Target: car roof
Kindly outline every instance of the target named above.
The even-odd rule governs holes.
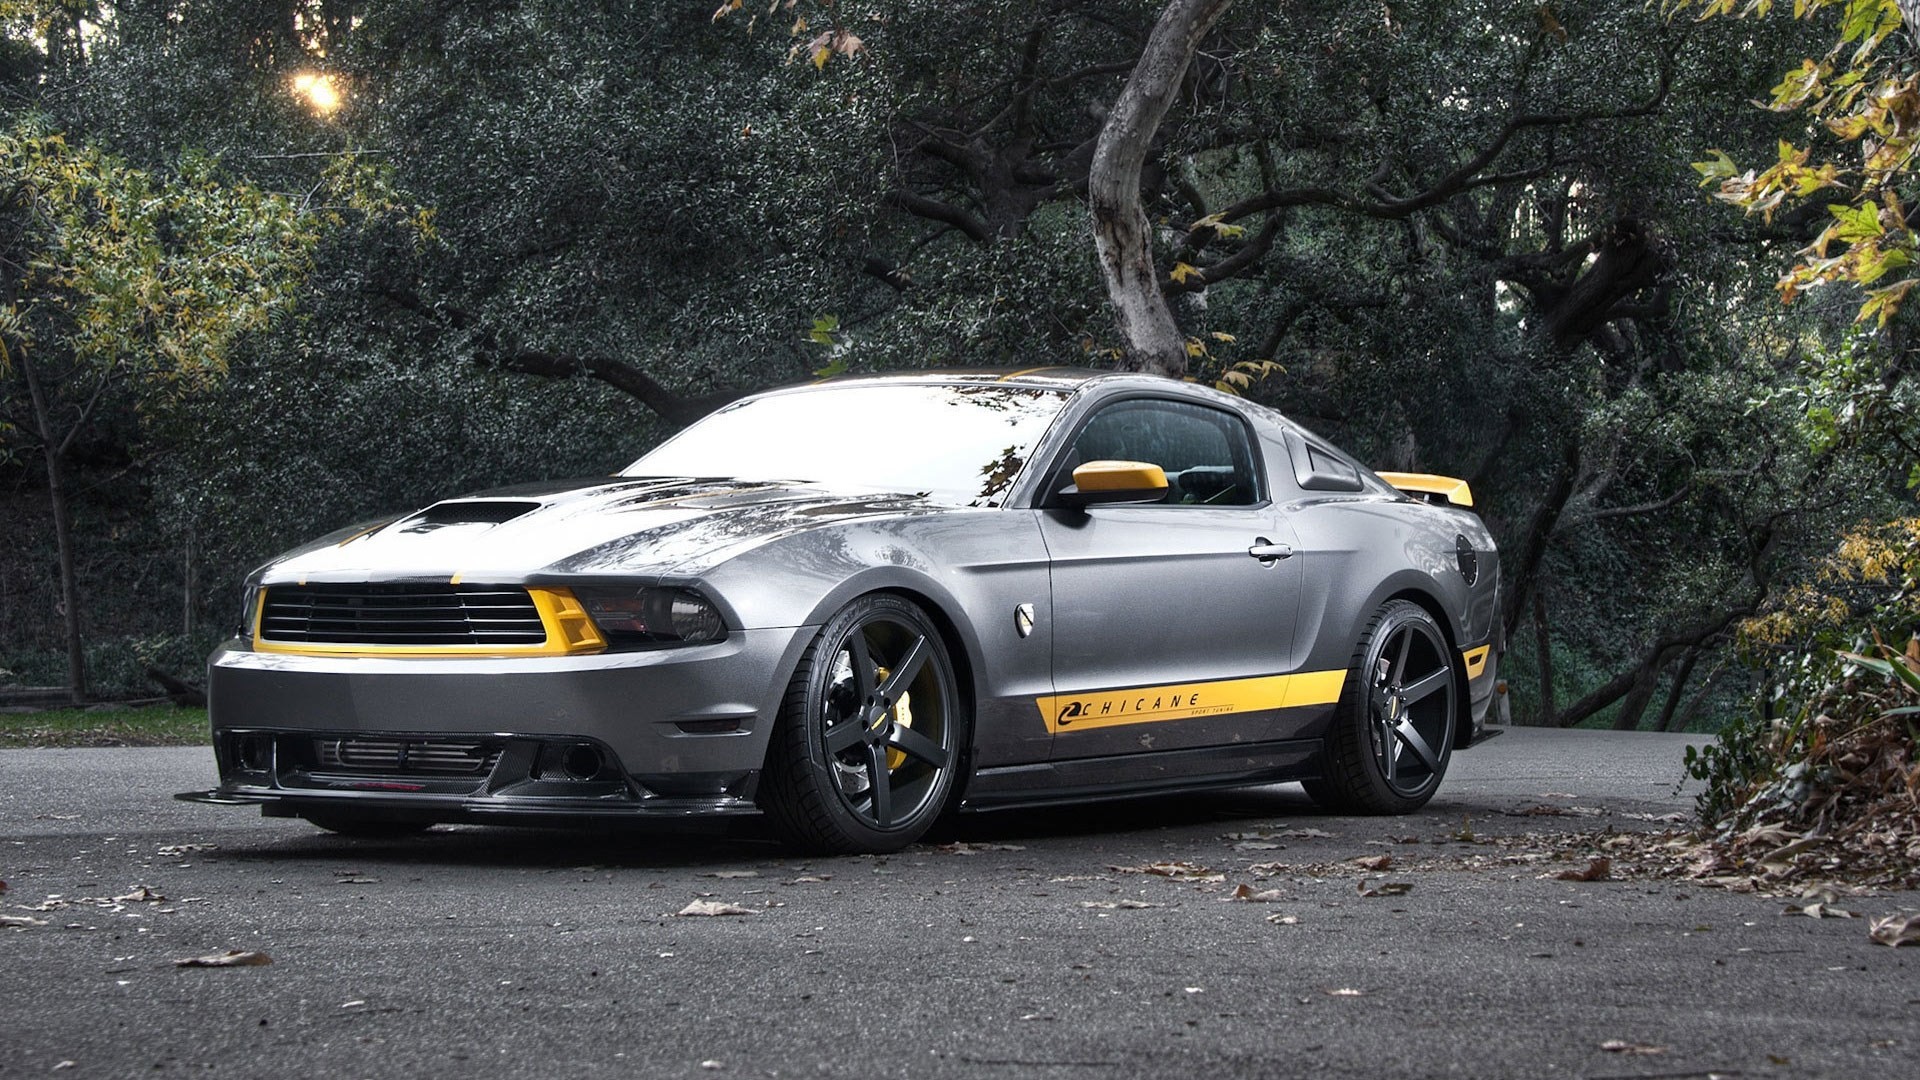
[[[802,384],[798,386],[819,386],[855,383],[903,383],[977,385],[993,384],[1073,391],[1093,383],[1131,381],[1160,386],[1189,385],[1161,375],[1066,366],[1042,366],[1025,368],[940,368],[840,375]]]

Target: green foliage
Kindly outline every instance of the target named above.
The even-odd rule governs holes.
[[[117,708],[102,706],[86,709],[61,709],[0,715],[0,748],[35,747],[158,746],[206,745],[211,741],[206,709],[157,705],[139,708]]]
[[[1744,170],[1723,150],[1693,166],[1721,199],[1771,220],[1784,205],[1825,193],[1840,197],[1824,205],[1830,220],[1777,285],[1786,302],[1822,284],[1849,283],[1863,290],[1856,319],[1882,327],[1896,315],[1919,278],[1905,272],[1915,265],[1916,236],[1903,199],[1920,135],[1920,81],[1899,49],[1881,49],[1903,22],[1896,0],[1795,0],[1792,18],[1826,21],[1831,45],[1821,58],[1805,58],[1773,87],[1767,107],[1775,112],[1802,116],[1814,125],[1804,142],[1782,138],[1768,167]],[[1698,18],[1730,15],[1765,17],[1774,6],[1769,0],[1676,1],[1668,6],[1673,13],[1699,7]]]
[[[42,349],[88,369],[126,369],[157,385],[198,383],[223,371],[229,348],[242,334],[259,330],[290,305],[318,232],[291,200],[243,183],[223,182],[208,158],[188,154],[175,177],[156,176],[91,147],[71,147],[64,136],[31,119],[0,132],[0,182],[11,195],[3,212],[17,225],[8,256],[18,270],[0,308],[0,334],[8,353]]]
[[[212,176],[287,200],[312,233],[274,310],[226,349],[227,380],[179,387],[160,409],[109,394],[76,462],[156,527],[95,547],[153,571],[110,579],[113,635],[176,629],[181,595],[200,619],[225,622],[240,575],[279,546],[348,521],[511,480],[614,469],[667,429],[589,373],[619,363],[689,397],[838,372],[938,366],[1108,364],[1114,347],[1083,198],[1090,144],[1160,4],[1143,0],[844,1],[692,8],[653,4],[469,6],[398,0],[330,21],[338,6],[291,1],[241,5],[103,3],[85,38],[9,23],[6,86],[47,112],[49,125],[166,185],[186,174],[182,146],[206,147]],[[1469,476],[1512,567],[1562,462],[1576,463],[1571,495],[1541,558],[1569,691],[1636,661],[1640,644],[1750,585],[1751,530],[1776,515],[1821,526],[1812,507],[1863,502],[1858,473],[1817,473],[1799,428],[1803,399],[1842,415],[1848,389],[1815,383],[1795,359],[1836,340],[1819,306],[1774,304],[1762,217],[1743,224],[1700,196],[1681,161],[1709,144],[1744,162],[1798,137],[1798,116],[1751,109],[1750,71],[1784,69],[1825,48],[1818,25],[1784,19],[1726,23],[1714,39],[1609,0],[1423,0],[1374,6],[1310,0],[1234,7],[1195,65],[1146,181],[1157,255],[1200,377],[1280,407],[1377,464]],[[293,82],[318,72],[342,90],[341,107],[319,112]],[[1382,201],[1438,192],[1409,209]]]

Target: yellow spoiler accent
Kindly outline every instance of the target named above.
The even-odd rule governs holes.
[[[1378,472],[1378,476],[1399,490],[1412,493],[1439,495],[1452,505],[1469,508],[1474,505],[1471,490],[1466,481],[1455,478],[1432,474],[1388,472]]]

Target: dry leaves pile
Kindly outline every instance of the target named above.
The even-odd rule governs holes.
[[[1699,845],[1690,876],[1712,879],[1747,879],[1766,891],[1777,891],[1787,886],[1840,882],[1875,887],[1912,889],[1920,886],[1920,763],[1914,760],[1914,743],[1903,717],[1884,717],[1877,722],[1848,724],[1823,715],[1814,720],[1807,759],[1784,770],[1780,780],[1756,793],[1720,830]]]

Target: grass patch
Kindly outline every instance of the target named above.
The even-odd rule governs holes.
[[[108,706],[0,713],[0,748],[12,748],[210,745],[210,735],[206,709],[156,705],[136,708]]]

